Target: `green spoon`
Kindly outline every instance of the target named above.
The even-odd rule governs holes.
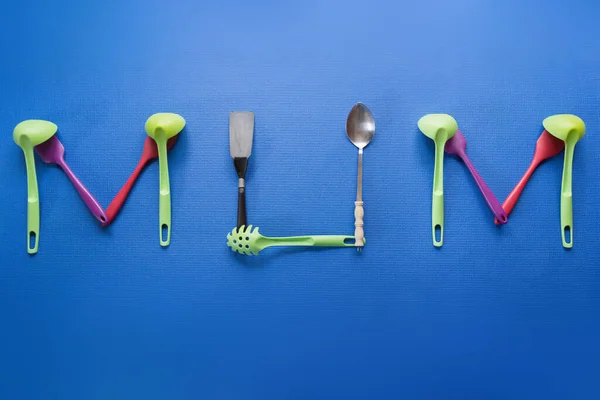
[[[273,246],[315,246],[338,247],[355,247],[355,236],[330,235],[283,237],[271,238],[260,235],[258,226],[252,231],[252,225],[246,226],[242,225],[241,227],[233,229],[227,236],[228,241],[227,244],[232,251],[248,255],[256,255],[265,248]],[[346,243],[346,241],[351,241],[351,243]]]
[[[441,247],[443,243],[444,223],[443,182],[443,168],[444,150],[446,141],[455,135],[458,128],[456,120],[451,116],[447,114],[429,114],[422,117],[418,122],[418,126],[424,135],[434,140],[435,144],[434,184],[433,187],[432,210],[432,234],[434,246]],[[436,231],[439,231],[439,240],[437,237]]]
[[[167,154],[167,140],[177,135],[184,128],[185,124],[184,118],[177,114],[171,113],[158,113],[150,116],[146,122],[145,126],[146,134],[156,141],[158,151],[160,178],[159,217],[159,227],[160,245],[164,247],[170,245],[171,221],[171,210],[170,189]]]
[[[57,125],[51,122],[43,120],[26,120],[21,122],[14,128],[13,135],[13,139],[17,145],[21,147],[24,153],[26,165],[28,190],[27,229],[27,250],[29,254],[34,254],[38,252],[40,220],[39,212],[39,197],[34,155],[34,147],[50,139],[57,131]]]
[[[573,246],[573,227],[572,204],[572,167],[575,144],[585,135],[585,123],[578,117],[571,114],[561,114],[548,117],[543,121],[543,126],[549,133],[565,142],[564,163],[562,179],[561,198],[561,232],[563,247],[570,248]]]

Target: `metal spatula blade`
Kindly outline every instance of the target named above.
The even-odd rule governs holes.
[[[230,115],[230,152],[238,177],[238,207],[237,226],[240,227],[247,224],[246,211],[245,188],[245,175],[248,163],[248,159],[251,153],[252,143],[254,128],[254,113],[250,112],[232,112]]]
[[[254,112],[231,112],[229,121],[230,143],[230,153],[232,158],[247,158],[251,155],[254,127]]]

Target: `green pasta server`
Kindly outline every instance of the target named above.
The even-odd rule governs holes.
[[[253,229],[252,225],[244,226],[234,228],[227,236],[227,244],[232,251],[247,255],[257,255],[262,250],[268,247],[277,246],[312,246],[335,247],[355,247],[355,236],[329,235],[306,236],[286,237],[267,237],[260,235],[258,226]]]

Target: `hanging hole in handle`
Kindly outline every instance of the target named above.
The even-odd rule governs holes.
[[[434,226],[435,230],[435,240],[437,243],[441,242],[441,234],[442,236],[441,230],[441,226],[442,225],[438,224]]]
[[[107,220],[104,216],[100,216],[100,218],[99,218],[101,223],[104,224],[105,224]]]
[[[502,224],[506,224],[508,219],[506,215],[502,215],[500,221]]]
[[[347,237],[349,238],[345,238],[343,242],[345,246],[346,245],[350,245],[354,246],[355,242],[355,238],[351,237]]]
[[[168,238],[168,228],[167,224],[163,224],[161,227],[161,238],[163,242],[167,242]]]
[[[29,233],[29,248],[30,250],[34,250],[35,249],[36,237],[36,233],[32,231],[30,232]]]
[[[571,234],[571,230],[570,226],[565,226],[564,231],[565,244],[569,245],[573,242],[571,242],[572,239]]]

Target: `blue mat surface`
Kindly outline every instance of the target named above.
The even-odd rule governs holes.
[[[0,28],[0,158],[2,162],[0,203],[0,399],[598,399],[600,395],[600,236],[599,231],[600,97],[599,2],[589,1],[328,1],[118,1],[29,1],[4,3]],[[165,249],[158,244],[158,164],[146,168],[117,220],[105,230],[97,224],[61,170],[36,160],[42,210],[39,254],[26,255],[26,175],[22,151],[12,142],[12,129],[21,120],[37,118],[56,122],[69,164],[105,208],[136,166],[145,137],[144,122],[151,114],[163,111],[179,112],[188,122],[169,158],[173,213],[171,246]],[[440,250],[431,243],[431,199],[434,145],[417,130],[417,120],[426,113],[453,114],[468,141],[468,155],[501,202],[529,165],[545,116],[573,112],[586,122],[587,134],[576,147],[573,178],[574,249],[561,247],[559,206],[563,153],[539,167],[505,226],[498,228],[466,167],[453,156],[445,159],[445,241]],[[248,219],[266,235],[352,234],[357,152],[345,136],[346,115],[357,100],[366,103],[374,115],[378,129],[364,156],[365,250],[361,255],[352,249],[270,249],[253,258],[237,256],[226,247],[226,235],[236,223],[237,180],[229,154],[228,113],[247,109],[256,112],[254,145],[247,178]]]

